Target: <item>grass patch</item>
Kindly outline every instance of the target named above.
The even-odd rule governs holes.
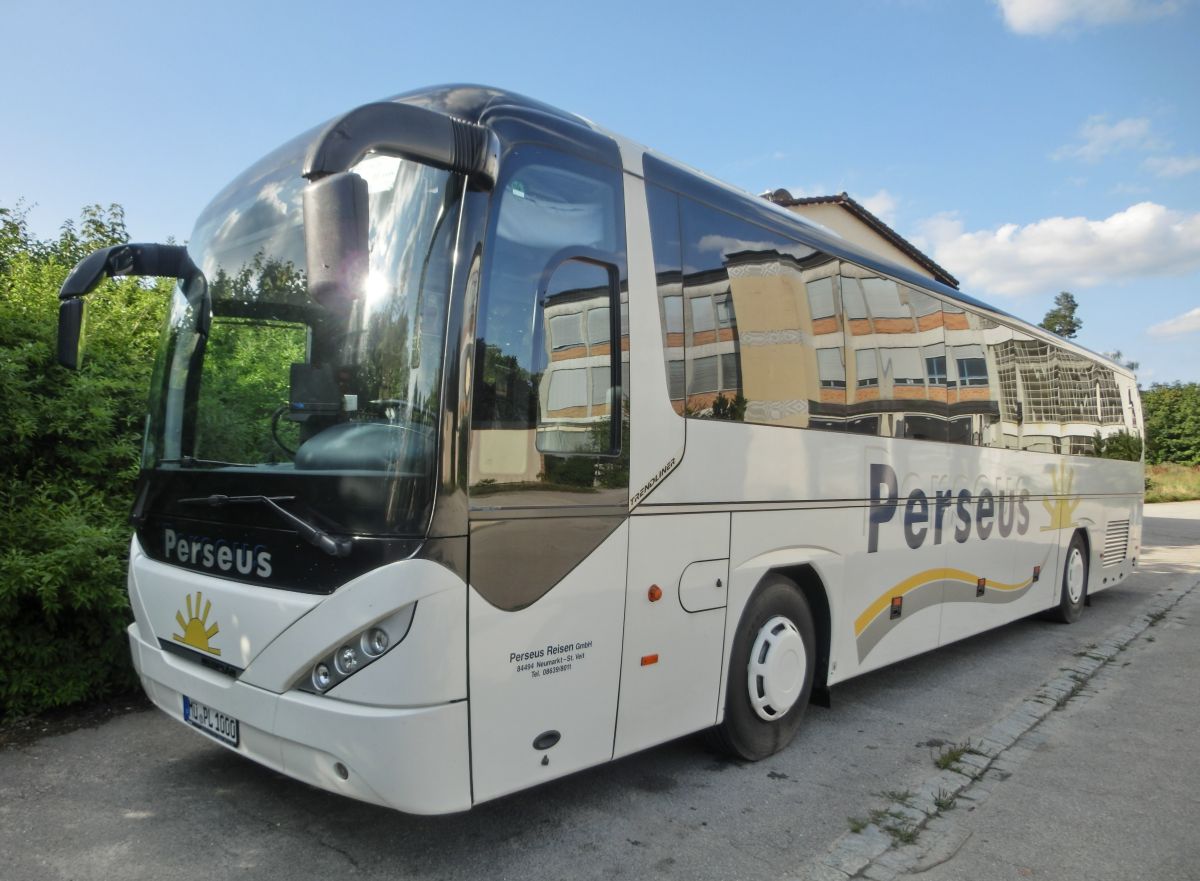
[[[953,809],[956,803],[956,795],[944,789],[939,789],[933,800],[935,806],[939,812],[944,812]]]
[[[971,745],[970,740],[960,744],[952,744],[945,747],[934,759],[935,765],[942,770],[959,770],[955,767],[964,755],[969,754],[982,755],[982,753]]]
[[[896,845],[901,845],[915,843],[919,834],[919,829],[898,811],[886,809],[873,809],[870,813],[870,821],[888,834]]]
[[[862,832],[869,823],[868,819],[860,817],[849,817],[847,818],[849,826],[851,832],[857,834]]]
[[[1200,499],[1200,466],[1189,466],[1174,464],[1148,465],[1146,471],[1147,487],[1144,500],[1149,503],[1183,501]]]

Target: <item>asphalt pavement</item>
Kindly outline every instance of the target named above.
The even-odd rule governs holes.
[[[1195,881],[1200,877],[1200,754],[1200,589],[1193,589],[1150,625],[1057,712],[1031,731],[1026,751],[1005,770],[1008,775],[977,801],[966,799],[946,815],[960,828],[962,845],[942,863],[910,877],[938,881],[1039,878],[1061,881],[1128,881],[1132,879]],[[1200,503],[1149,506],[1148,513],[1161,523],[1155,529],[1159,543],[1145,555],[1145,565],[1164,571],[1179,570],[1178,585],[1185,591],[1200,575]]]
[[[849,818],[862,815],[887,794],[921,787],[943,745],[981,737],[1066,666],[1146,611],[1166,587],[1200,579],[1200,502],[1148,507],[1139,573],[1096,597],[1079,622],[1068,627],[1030,618],[847,682],[834,688],[832,709],[812,708],[799,736],[784,752],[753,765],[712,756],[698,738],[687,738],[450,817],[408,817],[313,789],[252,764],[155,710],[129,713],[101,724],[0,751],[0,879],[168,879],[447,878],[673,878],[684,879],[793,878],[846,834]],[[1200,878],[1200,855],[1185,831],[1199,820],[1196,742],[1200,648],[1198,589],[1098,671],[1081,692],[1034,728],[1002,774],[992,768],[987,798],[963,798],[944,817],[959,835],[922,878]],[[888,877],[878,863],[862,871]]]

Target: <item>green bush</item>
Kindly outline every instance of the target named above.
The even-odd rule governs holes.
[[[122,209],[116,206],[84,208],[80,225],[65,224],[56,240],[36,240],[29,234],[22,209],[0,209],[0,404],[0,630],[0,717],[27,714],[125,689],[134,683],[123,630],[130,618],[124,580],[130,531],[126,523],[138,466],[146,392],[170,286],[166,281],[151,287],[134,280],[107,282],[88,298],[87,349],[81,370],[65,371],[54,362],[59,287],[74,263],[95,248],[128,240]]]
[[[1200,383],[1176,383],[1170,384],[1154,384],[1148,389],[1142,391],[1143,412],[1147,439],[1146,461],[1150,464],[1174,463],[1184,465],[1200,465]]]
[[[1132,461],[1138,461],[1142,459],[1143,443],[1141,436],[1122,430],[1115,434],[1103,438],[1098,430],[1093,437],[1093,451],[1095,456],[1103,458]]]

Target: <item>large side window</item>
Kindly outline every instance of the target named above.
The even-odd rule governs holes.
[[[836,347],[839,338],[832,282],[827,266],[831,261],[827,255],[768,230],[680,196],[683,277],[685,356],[685,412],[688,416],[802,427],[814,426],[822,398],[828,395],[836,407],[844,398],[845,370],[839,368],[840,352],[817,355],[815,320],[826,339],[819,346]],[[815,281],[815,307],[811,304],[807,284]]]
[[[1003,433],[1000,428],[1000,392],[994,368],[994,356],[989,363],[988,345],[981,317],[954,304],[942,303],[946,359],[946,393],[949,421],[949,438],[951,442],[984,446],[1003,446]]]
[[[623,356],[627,349],[623,303],[624,249],[620,172],[565,154],[531,146],[516,148],[505,157],[501,180],[496,190],[477,324],[472,422],[472,484],[474,493],[512,483],[545,489],[560,485],[600,487],[619,484],[626,472],[619,463],[629,453],[624,439]]]
[[[849,389],[848,411],[884,436],[940,441],[948,439],[947,365],[941,304],[935,298],[849,262],[840,264],[840,283],[846,331],[847,363],[854,365],[854,380]]]

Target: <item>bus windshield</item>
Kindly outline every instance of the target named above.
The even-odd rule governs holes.
[[[262,160],[222,192],[200,217],[187,250],[198,271],[176,286],[157,358],[142,467],[161,471],[235,472],[242,491],[287,491],[303,498],[302,484],[324,485],[322,513],[349,529],[381,533],[413,530],[413,515],[427,507],[435,464],[438,396],[462,177],[394,156],[370,154],[352,169],[368,183],[370,247],[367,279],[358,295],[338,303],[317,303],[306,289],[301,164],[308,137],[304,135]],[[346,483],[390,488],[367,505],[359,492],[352,524],[335,510]],[[395,504],[403,484],[404,505]]]

